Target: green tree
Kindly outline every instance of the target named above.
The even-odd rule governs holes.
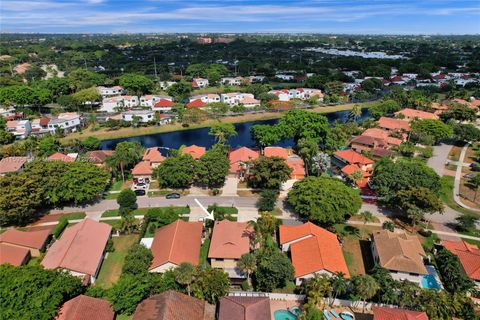
[[[260,192],[260,197],[257,202],[256,205],[259,211],[270,211],[274,210],[277,201],[278,195],[278,190],[271,190],[265,189],[267,190],[262,190],[261,194]]]
[[[259,189],[266,189],[277,190],[281,187],[282,183],[286,182],[290,177],[292,169],[288,166],[283,158],[275,157],[265,157],[261,156],[257,159],[252,161],[248,177],[248,183],[251,187]]]
[[[274,144],[280,140],[281,140],[281,136],[278,130],[278,127],[274,126],[266,125],[253,125],[250,130],[252,137],[256,142],[256,144],[263,148],[264,147]]]
[[[355,294],[359,296],[363,303],[363,314],[365,310],[366,300],[373,298],[379,289],[379,286],[373,277],[369,275],[358,275],[353,277],[352,277],[351,281]]]
[[[250,287],[251,287],[251,277],[252,273],[256,270],[256,258],[254,254],[252,253],[246,253],[241,256],[237,263],[237,267],[244,273],[247,275],[247,281]]]
[[[358,105],[354,105],[349,114],[349,119],[354,122],[358,120],[362,113],[362,110],[360,106]]]
[[[225,152],[219,148],[212,148],[205,153],[199,160],[196,168],[197,178],[196,178],[198,182],[207,186],[210,188],[218,188],[222,187],[224,183],[230,167],[230,163]]]
[[[463,271],[459,258],[455,255],[449,251],[443,248],[444,249],[439,250],[436,256],[436,261],[437,265],[444,287],[446,291],[452,293],[459,292],[464,293],[469,291],[473,289],[475,285],[472,280],[469,279]]]
[[[297,144],[298,148],[298,153],[302,158],[305,164],[305,170],[307,174],[311,173],[313,174],[315,170],[315,165],[314,167],[313,162],[315,157],[320,151],[318,144],[314,140],[310,139],[300,139]]]
[[[10,144],[11,143],[15,140],[15,136],[10,132],[5,131],[7,130],[1,129],[0,130],[0,145]]]
[[[328,275],[322,274],[315,274],[313,278],[308,281],[307,288],[307,298],[308,304],[316,307],[320,307],[322,310],[325,306],[325,297],[330,298],[332,297],[333,289]]]
[[[40,80],[46,76],[47,75],[45,71],[40,67],[36,65],[34,65],[29,68],[26,71],[24,75],[25,79],[29,82],[31,82],[35,80]]]
[[[298,182],[296,182],[288,194],[287,201],[299,215],[305,218],[326,224],[332,224],[345,219],[346,217],[356,214],[361,206],[361,199],[358,192],[350,188],[337,179],[324,177],[308,177]]]
[[[393,100],[386,100],[379,103],[372,105],[369,109],[370,114],[371,114],[374,119],[378,119],[382,116],[389,114],[393,114],[395,112],[400,110],[400,105],[397,101]]]
[[[188,295],[190,296],[191,294],[191,285],[195,279],[196,273],[195,267],[191,264],[186,262],[182,263],[175,269],[174,268],[175,280],[182,285],[186,286]]]
[[[158,182],[161,188],[180,188],[184,189],[190,187],[194,180],[196,172],[196,162],[189,153],[185,155],[181,155],[174,157],[170,157],[163,161],[158,167],[154,169],[154,175],[158,178]]]
[[[93,86],[103,85],[106,81],[106,77],[107,76],[83,69],[76,69],[68,74],[67,78],[68,78],[72,87],[76,90],[80,90],[92,87]]]
[[[135,193],[132,189],[128,188],[123,190],[118,194],[117,200],[116,200],[120,207],[120,212],[125,213],[127,213],[131,211],[136,205],[137,198]]]
[[[209,133],[209,135],[211,135],[215,137],[217,143],[223,144],[227,142],[229,138],[236,136],[237,134],[236,130],[234,125],[230,123],[216,123],[211,126]]]
[[[216,304],[221,297],[227,294],[230,285],[230,281],[227,273],[222,270],[208,267],[207,268],[198,273],[194,282],[192,285],[192,291],[195,297],[205,300],[212,304]]]
[[[131,167],[135,164],[142,158],[143,154],[143,149],[141,145],[137,142],[121,142],[116,145],[115,151],[113,155],[107,158],[106,162],[108,167],[115,169],[119,168],[122,176],[122,181],[125,181],[125,175],[124,171]]]
[[[398,291],[400,286],[397,281],[393,279],[389,271],[377,265],[374,268],[371,273],[372,277],[374,278],[377,283],[379,288],[376,294],[377,299],[380,303],[391,304],[398,304]]]
[[[395,224],[391,221],[384,221],[382,225],[382,227],[384,230],[388,230],[389,231],[394,232],[395,226]]]
[[[120,77],[119,81],[120,85],[124,87],[128,92],[138,95],[142,95],[150,92],[153,86],[153,81],[143,75],[137,74],[125,74]]]
[[[73,94],[72,95],[73,100],[74,99],[76,103],[82,105],[87,104],[87,103],[91,105],[91,103],[99,102],[103,99],[102,98],[96,87],[93,87],[89,88],[83,89]]]
[[[333,298],[332,303],[338,297],[348,292],[348,282],[346,278],[345,279],[345,274],[341,272],[335,274],[331,280],[331,282],[333,293]]]
[[[480,175],[476,175],[472,178],[468,180],[469,184],[475,189],[475,192],[474,201],[476,201],[478,190],[480,187]]]
[[[480,129],[478,129],[475,125],[471,124],[456,124],[454,127],[454,135],[456,139],[461,141],[468,142],[476,142],[480,140]]]
[[[293,138],[297,143],[301,138],[310,139],[319,143],[324,143],[326,140],[330,132],[328,121],[326,117],[320,114],[304,110],[294,109],[286,112],[276,126],[277,127],[282,139],[289,138]]]
[[[0,265],[0,293],[1,319],[27,319],[46,320],[54,318],[63,302],[72,298],[80,294],[84,291],[80,278],[59,270],[48,270],[38,266],[23,266],[15,267],[8,264]]]
[[[100,147],[101,142],[97,137],[91,136],[89,137],[88,137],[84,140],[81,143],[82,146],[84,150],[89,151],[98,150]]]
[[[461,215],[454,219],[457,221],[457,228],[461,231],[467,231],[474,230],[477,222],[479,221],[479,217],[472,215]]]
[[[143,274],[147,273],[153,259],[152,251],[142,245],[143,244],[136,244],[132,245],[128,251],[122,268],[122,274],[126,274],[133,275]]]
[[[189,96],[193,89],[191,83],[189,83],[183,80],[180,81],[174,84],[167,89],[167,92],[169,95],[174,97],[179,101]]]
[[[418,209],[425,213],[431,214],[436,213],[444,213],[444,207],[442,202],[437,195],[430,190],[426,188],[422,187],[413,187],[410,189],[404,190],[400,190],[397,194],[398,203],[398,207],[405,211],[413,209]]]
[[[413,121],[411,125],[412,133],[417,136],[425,135],[426,136],[430,136],[436,141],[447,138],[453,136],[453,132],[452,127],[439,120],[429,119],[423,120],[417,120]]]
[[[46,136],[39,141],[38,146],[38,155],[41,156],[48,156],[58,151],[60,147],[60,142],[55,137],[51,136]]]
[[[452,119],[460,122],[467,121],[473,122],[477,119],[476,110],[465,105],[458,104],[454,104],[450,109],[442,113],[440,116],[441,119],[446,122]]]
[[[258,253],[257,260],[257,268],[254,273],[256,284],[256,289],[260,291],[269,292],[277,288],[283,288],[288,281],[293,281],[294,277],[294,270],[289,258],[278,249],[274,250],[263,250]]]

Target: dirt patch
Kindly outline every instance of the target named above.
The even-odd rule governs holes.
[[[463,147],[461,146],[453,146],[449,154],[448,159],[455,161],[458,161],[460,156],[461,151]]]

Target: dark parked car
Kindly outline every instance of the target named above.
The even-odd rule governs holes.
[[[146,193],[146,191],[141,189],[136,190],[134,191],[137,196],[144,196]]]
[[[468,173],[463,176],[463,177],[467,179],[471,179],[475,177],[475,174],[469,173]]]
[[[180,194],[176,193],[171,193],[166,195],[166,199],[178,199],[180,198]]]

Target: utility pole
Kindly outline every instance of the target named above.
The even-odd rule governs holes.
[[[156,79],[157,77],[157,72],[156,63],[156,59],[154,55],[154,74]]]

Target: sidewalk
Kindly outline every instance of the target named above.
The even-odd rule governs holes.
[[[460,185],[462,173],[462,170],[465,165],[464,164],[464,159],[469,146],[472,144],[468,143],[463,147],[463,148],[460,155],[458,163],[462,165],[457,165],[457,168],[454,183],[454,199],[457,204],[462,207],[466,209],[478,212],[480,212],[480,209],[470,207],[462,202],[460,196]]]

